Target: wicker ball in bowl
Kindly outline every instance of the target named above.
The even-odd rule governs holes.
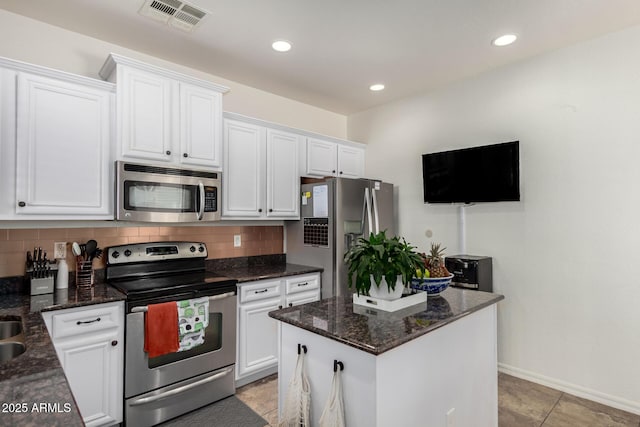
[[[414,277],[411,281],[411,288],[417,290],[426,291],[428,295],[436,295],[445,290],[450,284],[454,274],[450,274],[449,276],[437,278],[418,278]]]

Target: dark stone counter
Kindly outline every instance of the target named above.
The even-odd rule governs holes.
[[[315,302],[273,311],[269,313],[270,317],[337,341],[372,354],[378,355],[457,320],[469,314],[496,303],[505,298],[501,295],[478,291],[453,288],[448,288],[438,296],[429,296],[426,302],[394,312],[387,312],[353,304],[352,296],[334,297]]]
[[[25,426],[38,425],[71,427],[84,425],[42,317],[41,311],[69,308],[124,300],[125,296],[108,285],[98,284],[89,289],[81,289],[73,287],[63,290],[58,290],[53,294],[34,296],[21,294],[7,295],[0,295],[0,316],[20,316],[22,321],[24,342],[27,350],[15,358],[0,364],[0,426]]]
[[[230,264],[220,263],[208,265],[206,270],[212,271],[219,275],[235,279],[240,283],[258,280],[274,278],[297,275],[318,272],[322,272],[324,268],[293,264],[289,264],[284,262],[266,263],[240,263]]]

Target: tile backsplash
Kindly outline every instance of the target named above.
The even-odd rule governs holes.
[[[227,258],[279,254],[283,253],[283,226],[185,226],[81,228],[44,228],[22,229],[0,229],[0,277],[24,275],[26,251],[32,251],[34,247],[40,247],[47,252],[49,259],[53,259],[54,249],[54,242],[67,242],[67,260],[71,271],[75,268],[71,251],[71,242],[85,243],[90,239],[96,240],[99,247],[104,249],[109,246],[133,243],[160,241],[189,241],[204,242],[207,246],[209,259]],[[104,258],[94,261],[94,268],[104,268]],[[234,247],[234,235],[240,235],[242,247]]]

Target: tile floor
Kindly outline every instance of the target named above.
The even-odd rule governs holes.
[[[636,415],[590,401],[547,387],[533,383],[500,373],[498,378],[499,390],[499,427],[614,427],[623,426],[640,427],[640,415]],[[266,420],[270,426],[277,426],[277,375],[275,374],[238,389],[236,396]]]

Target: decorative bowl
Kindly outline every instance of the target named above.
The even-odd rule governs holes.
[[[414,277],[411,281],[410,288],[417,290],[426,291],[428,295],[436,295],[445,290],[450,284],[454,274],[450,274],[450,275],[446,277],[434,278],[418,278]]]

